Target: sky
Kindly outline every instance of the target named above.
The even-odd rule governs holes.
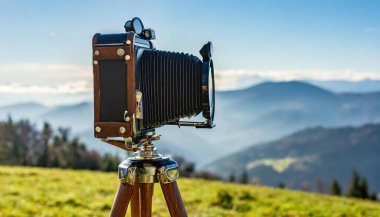
[[[52,105],[78,102],[92,98],[91,38],[96,33],[118,33],[124,31],[123,26],[127,20],[137,16],[141,18],[145,26],[152,28],[156,31],[157,38],[154,42],[157,49],[192,53],[199,56],[199,50],[206,41],[212,41],[214,46],[214,62],[216,69],[216,89],[221,90],[230,90],[244,88],[263,80],[341,80],[356,81],[366,79],[380,80],[380,1],[360,0],[362,1],[336,0],[327,1],[311,0],[210,1],[204,0],[183,1],[179,0],[159,1],[136,1],[40,0],[31,1],[0,0],[0,105],[9,104],[25,101],[36,101]]]

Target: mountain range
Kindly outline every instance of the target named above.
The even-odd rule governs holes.
[[[367,179],[370,187],[372,191],[380,192],[380,124],[369,124],[358,127],[351,127],[329,128],[319,127],[309,128],[290,135],[278,140],[258,145],[252,146],[236,153],[217,160],[207,166],[208,170],[218,174],[222,175],[226,178],[232,174],[239,176],[244,171],[248,172],[249,179],[264,185],[276,186],[280,183],[285,184],[288,188],[318,191],[324,190],[326,193],[333,179],[337,179],[345,191],[347,187],[354,169]]]
[[[366,93],[370,92],[379,91],[380,89],[380,80],[365,79],[363,80],[356,81],[334,80],[307,80],[306,82],[310,83],[328,90],[339,93],[345,92]]]
[[[213,130],[205,129],[197,129],[186,127],[166,126],[156,129],[163,139],[156,144],[162,152],[185,156],[189,161],[197,162],[197,165],[202,166],[219,158],[242,150],[250,146],[264,142],[275,140],[289,134],[308,127],[319,126],[328,127],[349,126],[356,126],[368,123],[375,123],[380,121],[380,92],[360,93],[335,93],[306,82],[293,81],[289,82],[265,82],[243,90],[220,92],[216,92],[216,115],[215,120],[216,126]],[[102,152],[115,152],[119,150],[97,140],[93,136],[93,104],[89,102],[84,102],[79,104],[54,107],[48,107],[34,103],[17,104],[12,106],[0,107],[0,118],[5,119],[10,113],[14,119],[25,118],[30,119],[38,125],[47,120],[55,127],[70,127],[75,135],[79,136],[90,147]]]

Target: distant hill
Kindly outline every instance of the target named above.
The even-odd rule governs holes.
[[[38,116],[37,119],[47,121],[57,126],[69,126],[74,132],[78,132],[87,130],[91,128],[92,130],[93,122],[93,104],[88,102],[82,102],[82,103],[71,105],[60,106]]]
[[[277,139],[290,133],[312,126],[344,126],[348,125],[355,126],[361,125],[367,123],[376,123],[380,122],[380,92],[366,93],[352,93],[348,94],[342,93],[337,94],[307,83],[296,81],[291,82],[266,82],[244,90],[223,92],[217,93],[216,128],[209,132],[200,135],[214,141],[213,143],[218,145],[226,150],[231,151],[238,150],[245,147],[249,144],[263,142]]]
[[[260,183],[265,185],[276,186],[280,183],[285,183],[287,187],[297,189],[306,188],[309,190],[316,190],[316,183],[324,183],[325,187],[335,178],[346,188],[352,173],[354,169],[367,178],[371,189],[380,192],[380,124],[370,124],[359,127],[326,128],[320,127],[306,129],[276,141],[250,147],[236,153],[217,160],[205,167],[218,174],[223,174],[227,177],[234,172],[237,175],[243,171],[247,171],[250,178],[257,177]]]
[[[27,102],[29,103],[23,103],[11,105],[0,107],[0,120],[2,120],[7,119],[9,115],[10,116],[15,119],[34,119],[35,117],[40,115],[48,111],[49,111],[50,108],[41,104],[32,102]]]
[[[364,79],[366,80],[354,81],[335,80],[329,81],[324,81],[310,80],[306,82],[316,85],[334,92],[339,92],[337,93],[344,92],[366,93],[370,92],[379,91],[380,91],[380,80],[378,80]]]
[[[212,161],[218,158],[243,149],[253,144],[274,140],[307,127],[320,126],[330,127],[351,125],[356,126],[368,123],[380,123],[380,92],[362,93],[335,93],[305,82],[292,81],[290,82],[265,82],[244,90],[221,92],[216,92],[216,107],[215,128],[211,130],[207,129],[196,129],[189,127],[166,126],[158,129],[158,133],[162,135],[162,141],[158,144],[160,149],[171,153],[185,155],[189,160],[193,159],[197,161],[199,165]],[[76,135],[80,135],[89,146],[101,151],[111,150],[108,148],[104,148],[104,144],[93,138],[93,105],[91,102],[48,108],[43,107],[30,108],[20,105],[19,109],[0,107],[0,116],[5,118],[7,114],[28,114],[33,121],[40,123],[45,120],[50,122],[56,127],[61,126],[70,127]]]

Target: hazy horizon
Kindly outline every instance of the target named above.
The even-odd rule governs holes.
[[[331,80],[327,81],[319,80],[290,80],[286,81],[270,80],[264,80],[264,79],[245,86],[243,85],[239,88],[223,90],[216,90],[216,92],[222,93],[232,91],[242,91],[264,83],[272,82],[276,83],[289,82],[301,82],[316,86],[319,88],[335,93],[364,93],[380,92],[380,80],[376,80],[366,79],[358,81]],[[58,101],[55,101],[48,96],[50,94],[45,94],[46,98],[35,98],[28,96],[28,92],[21,92],[17,94],[19,97],[9,101],[0,100],[0,107],[5,107],[26,104],[33,104],[33,103],[49,107],[69,106],[84,103],[93,103],[93,96],[92,89],[90,86],[85,93],[73,93],[66,96],[66,100],[59,99]],[[7,98],[5,94],[0,95],[1,100],[4,96]],[[40,94],[44,94],[42,91]]]

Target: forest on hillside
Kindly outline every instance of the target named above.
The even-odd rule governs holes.
[[[27,120],[14,121],[10,116],[7,121],[0,122],[0,165],[13,165],[39,167],[59,168],[82,169],[108,171],[115,172],[122,160],[119,155],[106,153],[102,154],[94,150],[89,150],[85,144],[81,142],[79,137],[71,135],[69,128],[59,128],[55,131],[48,122],[44,123],[42,129],[38,129],[38,127]],[[209,172],[195,169],[196,165],[180,156],[175,156],[175,160],[180,164],[181,177],[191,177],[209,179],[221,179],[217,176]]]
[[[48,122],[44,124],[41,130],[27,120],[14,121],[9,117],[7,121],[0,123],[0,164],[5,165],[18,165],[27,166],[50,167],[61,168],[84,169],[110,171],[116,171],[121,159],[116,155],[107,154],[101,155],[93,150],[87,150],[86,146],[80,141],[78,137],[74,137],[70,134],[70,130],[66,128],[59,128],[55,132]]]

